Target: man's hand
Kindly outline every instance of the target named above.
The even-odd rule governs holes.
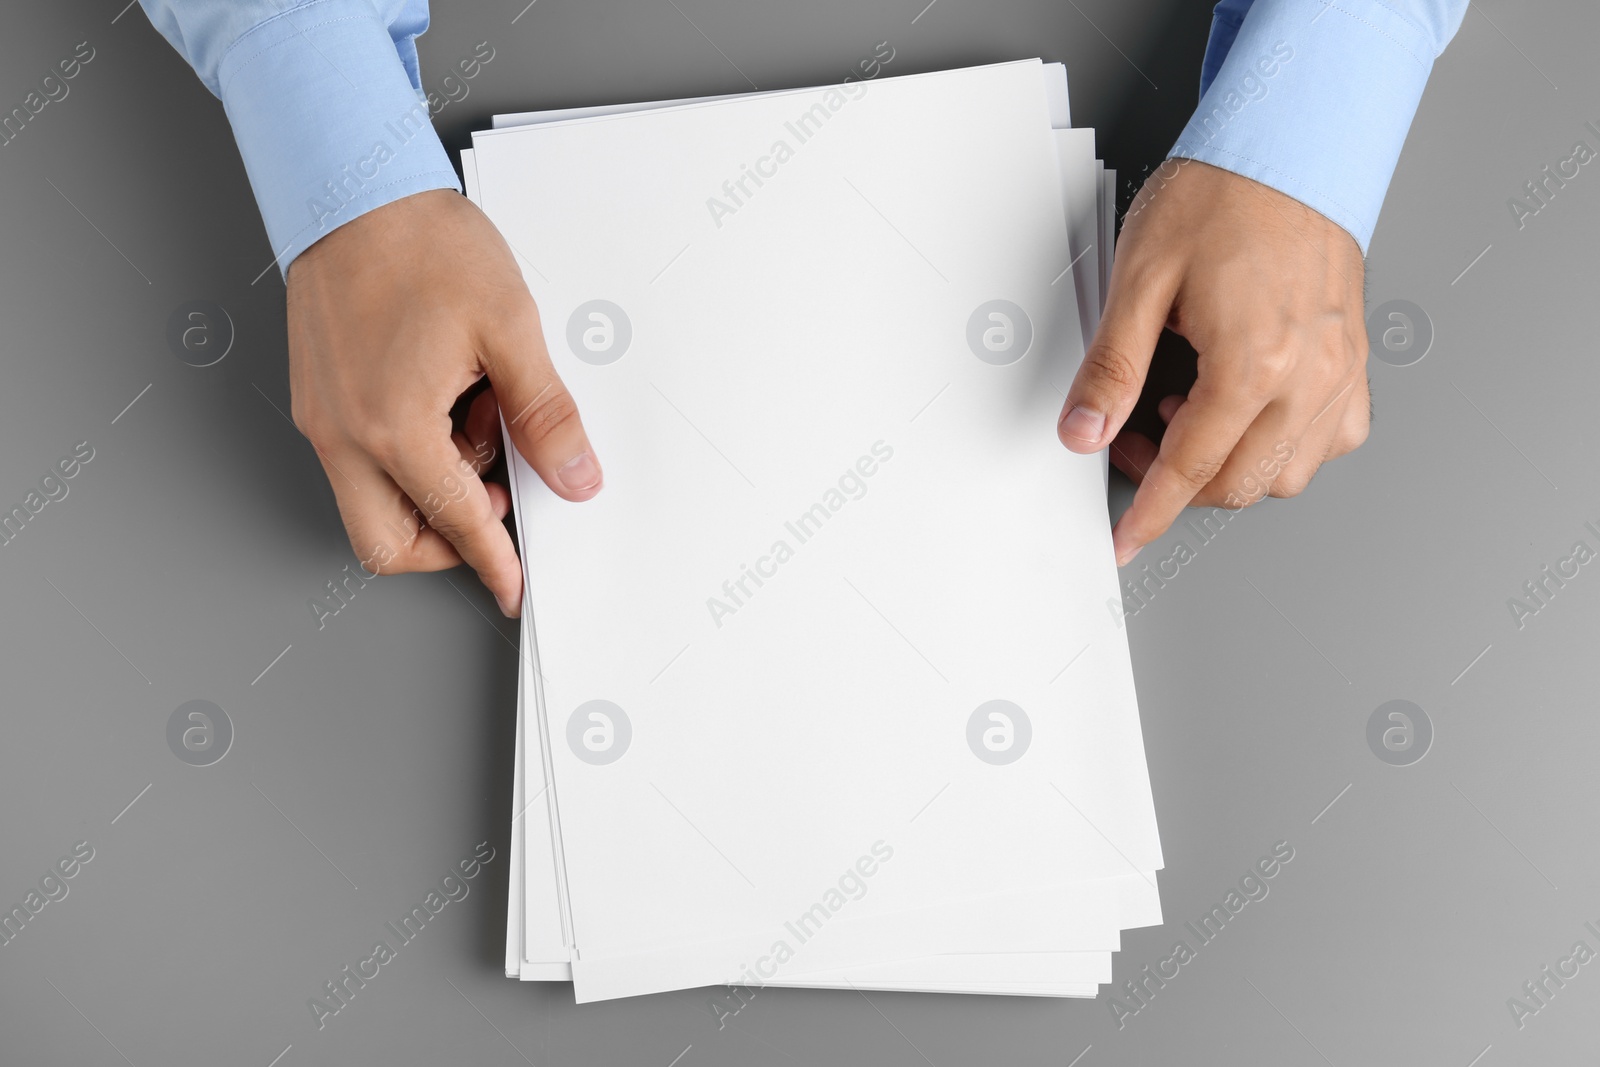
[[[496,405],[504,407],[517,448],[553,491],[569,501],[584,501],[599,493],[603,478],[571,397],[551,366],[538,314],[508,245],[473,203],[453,192],[435,190],[400,199],[351,221],[312,245],[292,263],[286,284],[293,420],[316,448],[334,490],[353,548],[367,571],[387,574],[447,569],[464,561],[474,567],[508,617],[520,613],[523,574],[511,539],[501,522],[511,506],[505,489],[477,477],[493,458],[499,435]],[[453,432],[451,411],[457,399],[487,374],[491,386],[473,400],[462,432]]]
[[[1367,437],[1370,409],[1366,363],[1362,254],[1348,231],[1275,189],[1195,160],[1171,160],[1146,183],[1129,211],[1116,255],[1104,316],[1064,407],[1058,434],[1069,449],[1087,454],[1111,446],[1111,462],[1139,485],[1133,502],[1112,532],[1119,567],[1166,530],[1186,505],[1242,507],[1267,496],[1292,497],[1304,489],[1322,462],[1357,448]],[[1158,408],[1167,427],[1160,443],[1122,428],[1140,394],[1155,346],[1164,326],[1184,336],[1198,352],[1198,379],[1186,397],[1166,396]]]

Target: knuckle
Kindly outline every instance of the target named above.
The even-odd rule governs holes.
[[[462,517],[439,514],[430,521],[430,526],[454,548],[465,559],[472,557],[481,542],[481,536],[476,526]]]
[[[1222,506],[1231,511],[1237,511],[1257,504],[1269,495],[1265,484],[1252,476],[1247,476],[1228,489],[1222,497]]]
[[[524,432],[535,447],[546,441],[561,428],[579,417],[576,402],[566,389],[557,384],[527,412],[523,419]]]
[[[1330,455],[1343,455],[1362,446],[1369,437],[1373,414],[1370,386],[1363,367],[1352,383],[1355,388],[1337,416],[1338,421],[1329,450]]]
[[[453,544],[469,541],[475,532],[474,517],[469,499],[456,498],[430,490],[418,503],[419,514],[430,529]]]
[[[1370,342],[1364,333],[1358,336],[1353,335],[1348,338],[1346,345],[1346,351],[1347,355],[1346,364],[1352,372],[1359,368],[1364,368],[1368,362],[1370,354]]]
[[[1318,468],[1308,467],[1292,467],[1283,471],[1273,480],[1269,495],[1280,498],[1292,498],[1298,496],[1308,488]]]
[[[1248,361],[1249,375],[1252,380],[1266,386],[1278,386],[1289,378],[1295,363],[1292,346],[1287,338],[1279,337],[1267,342],[1254,346]]]
[[[1344,452],[1349,452],[1361,447],[1367,440],[1370,434],[1370,418],[1366,410],[1360,409],[1352,414],[1342,425],[1337,440],[1338,447]]]
[[[393,470],[403,458],[406,452],[402,434],[388,422],[368,419],[353,434],[356,443],[385,469]]]
[[[1136,363],[1124,352],[1107,341],[1096,340],[1091,347],[1086,360],[1089,371],[1089,381],[1094,386],[1111,391],[1124,392],[1130,391],[1138,386],[1140,378]]]
[[[468,500],[447,501],[429,516],[429,525],[452,543],[469,545],[475,542],[480,532],[480,525],[476,511]]]
[[[1200,456],[1183,458],[1175,463],[1172,469],[1173,476],[1184,486],[1192,490],[1198,490],[1210,484],[1220,472],[1226,460],[1216,457]]]
[[[1269,471],[1264,468],[1260,470],[1247,470],[1232,473],[1225,483],[1225,506],[1236,509],[1258,503],[1269,495],[1274,481],[1281,473],[1281,468],[1274,468]]]
[[[449,541],[465,556],[474,554],[487,543],[491,527],[496,525],[486,494],[464,492],[451,495],[429,513],[428,524]]]

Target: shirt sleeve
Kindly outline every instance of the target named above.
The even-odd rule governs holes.
[[[171,43],[224,105],[278,264],[285,277],[293,260],[315,241],[351,219],[404,196],[441,187],[461,190],[457,176],[430,122],[430,112],[421,88],[415,40],[429,26],[428,0],[140,0],[153,26]]]
[[[1465,0],[1223,0],[1216,7],[1202,72],[1200,104],[1169,154],[1218,166],[1279,190],[1313,208],[1350,232],[1365,255],[1394,169],[1434,61],[1458,29],[1469,3]]]

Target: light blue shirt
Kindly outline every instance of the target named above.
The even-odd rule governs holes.
[[[421,86],[415,40],[429,26],[428,0],[140,0],[152,23],[189,63],[226,109],[280,269],[332,229],[386,203],[426,190],[461,186],[433,127]],[[1203,69],[1201,102],[1171,154],[1204,161],[1274,187],[1324,214],[1353,234],[1364,252],[1432,63],[1459,26],[1468,0],[1223,0],[1217,6]]]
[[[456,173],[430,122],[430,110],[422,94],[415,39],[429,27],[428,0],[140,0],[153,25],[180,52],[225,107],[278,264],[285,274],[296,256],[339,225],[397,199],[433,188],[461,189]]]
[[[1201,78],[1201,102],[1170,153],[1208,163],[1266,184],[1312,207],[1351,233],[1365,254],[1402,147],[1434,61],[1457,31],[1469,0],[1223,0],[1216,7]]]

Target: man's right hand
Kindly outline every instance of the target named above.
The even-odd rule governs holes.
[[[287,273],[288,336],[293,419],[320,455],[357,557],[368,572],[387,574],[448,569],[465,561],[474,568],[508,617],[520,614],[523,582],[520,562],[502,520],[512,506],[504,487],[480,480],[500,437],[496,410],[503,407],[517,449],[552,490],[567,501],[586,501],[601,491],[602,473],[571,397],[550,363],[537,310],[507,243],[477,207],[454,191],[436,190],[405,197],[351,220],[301,253]],[[491,385],[472,402],[462,432],[453,432],[451,411],[460,396],[486,375]]]
[[[1133,501],[1112,532],[1119,567],[1166,531],[1187,505],[1240,508],[1270,496],[1291,497],[1305,489],[1323,461],[1349,453],[1367,438],[1370,421],[1362,252],[1353,236],[1333,221],[1275,189],[1200,161],[1171,159],[1139,192],[1122,231],[1102,321],[1064,404],[1058,435],[1069,449],[1086,454],[1110,446],[1110,461],[1139,485]],[[1139,397],[1163,327],[1183,335],[1198,352],[1198,379],[1186,396],[1166,396],[1157,409],[1167,427],[1159,443],[1124,426]]]

